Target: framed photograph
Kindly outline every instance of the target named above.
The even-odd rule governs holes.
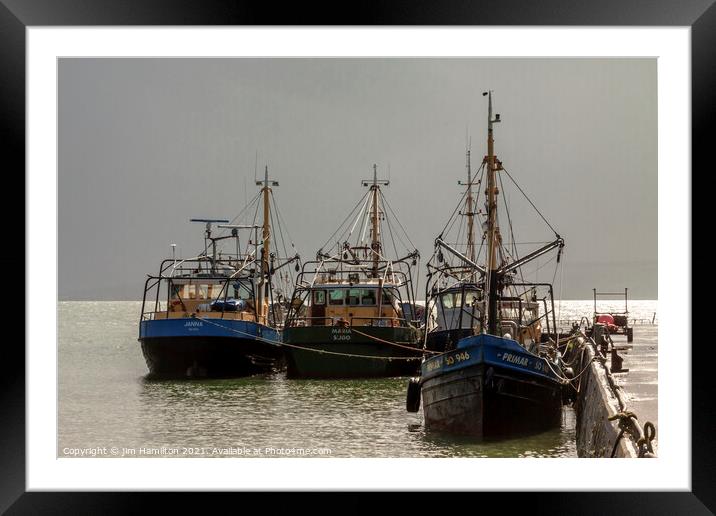
[[[9,176],[25,178],[25,348],[7,343],[2,460],[8,479],[0,489],[0,507],[18,515],[63,506],[72,512],[92,510],[123,512],[139,507],[138,491],[526,491],[561,513],[629,511],[709,513],[716,506],[708,361],[691,342],[691,167],[706,155],[705,131],[713,117],[716,8],[707,2],[573,6],[556,0],[536,10],[529,3],[360,6],[352,19],[292,10],[272,12],[243,3],[197,7],[99,2],[91,9],[69,0],[58,3],[4,1],[0,8],[3,121]]]

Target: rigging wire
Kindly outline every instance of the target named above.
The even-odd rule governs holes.
[[[390,219],[386,216],[385,218],[386,224],[388,228],[388,233],[390,237],[393,247],[394,251],[394,255],[397,259],[399,256],[393,235],[393,231],[390,223]]]
[[[276,208],[277,213],[279,218],[279,220],[282,225],[281,227],[286,229],[287,236],[288,236],[291,247],[295,250],[295,241],[292,237],[290,233],[289,228],[285,221],[285,217],[283,217],[281,210],[273,195],[273,191],[271,191],[271,196],[273,200],[273,204]]]
[[[371,206],[368,202],[370,197],[368,194],[363,210],[361,217],[362,217],[361,230],[359,237],[357,235],[356,245],[366,245],[366,241],[365,238],[369,220],[370,220],[370,216]]]
[[[339,232],[343,227],[347,221],[351,219],[351,218],[363,201],[365,196],[369,195],[369,191],[362,196],[358,202],[353,208],[348,215],[329,238],[327,240],[322,247],[322,249],[326,247],[329,243],[333,241],[333,239]]]
[[[274,230],[272,231],[272,235],[278,235],[278,238],[275,239],[276,243],[277,250],[278,252],[279,239],[283,249],[284,255],[286,258],[288,255],[282,230],[281,226],[275,223],[275,218],[277,219],[279,215],[274,215],[274,210],[269,210],[271,225],[272,229],[277,227],[278,231]],[[286,271],[280,271],[279,274],[279,281],[283,280],[285,276],[281,273]],[[280,285],[281,290],[288,290],[284,284]],[[276,258],[280,260],[280,256],[276,252]]]
[[[346,238],[347,241],[349,241],[352,234],[361,218],[366,218],[366,206],[371,196],[367,195],[365,197],[366,199],[364,204],[354,222]],[[364,224],[360,224],[363,229]],[[365,231],[364,229],[360,230],[364,233]]]
[[[509,173],[503,166],[502,169],[508,176],[522,194],[528,201],[539,215],[549,228],[554,232],[556,236],[560,236],[553,227],[535,205],[514,179]]]
[[[399,226],[411,247],[409,247],[401,237],[400,233],[396,231],[395,234],[399,240],[400,244],[404,246],[407,252],[411,252],[410,251],[417,248],[413,244],[404,228],[397,217],[392,211],[383,193],[380,191],[380,196],[382,203],[383,207],[387,207],[393,215],[393,219],[397,222]],[[390,225],[390,218],[385,210],[384,212],[386,221],[389,225],[389,230],[390,228],[392,232],[392,227]],[[396,257],[397,255],[397,249],[396,251]]]
[[[388,207],[388,209],[400,227],[407,240],[410,245],[410,249],[418,249],[411,240],[407,231],[400,221],[400,220],[395,213],[390,205],[387,201],[381,191],[381,197],[383,197],[383,204]]]
[[[451,215],[446,224],[440,233],[438,238],[445,234],[446,230],[449,231],[448,226],[452,227],[452,223],[454,223],[455,214],[459,211],[460,207],[464,204],[464,199],[467,194],[467,189],[465,189],[457,205]]]
[[[513,254],[514,252],[514,259],[519,261],[519,257],[515,241],[513,227],[505,189],[504,188],[502,179],[501,174],[497,174],[500,184],[500,188],[503,193],[503,197],[504,201],[505,211],[507,215],[508,224],[510,232]],[[519,272],[522,282],[524,282],[524,277],[522,273],[521,267],[520,266]]]
[[[260,189],[256,194],[241,210],[236,216],[232,218],[229,224],[234,225],[246,211],[253,206],[254,203],[258,201],[261,195]],[[218,236],[223,236],[227,234],[229,228],[222,228]]]

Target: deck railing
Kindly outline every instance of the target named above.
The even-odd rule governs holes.
[[[379,327],[407,327],[420,321],[410,321],[404,318],[392,317],[351,317],[347,318],[335,317],[293,317],[288,322],[288,327],[322,326],[329,327],[349,327],[353,326],[362,327],[368,326]]]

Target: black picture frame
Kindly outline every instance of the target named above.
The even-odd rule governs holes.
[[[29,26],[150,25],[418,25],[691,26],[692,60],[692,168],[710,172],[710,132],[716,119],[716,7],[713,0],[603,0],[586,3],[563,0],[442,1],[410,0],[370,2],[358,1],[337,10],[339,3],[289,3],[280,6],[243,1],[133,0],[0,0],[0,144],[2,148],[4,185],[7,191],[10,179],[17,181],[13,198],[25,198],[16,192],[25,192],[25,29]],[[712,514],[716,509],[716,457],[712,422],[716,411],[711,401],[714,387],[709,359],[692,360],[692,492],[542,493],[483,493],[471,496],[485,509],[509,500],[510,512],[524,508],[533,513],[604,514]],[[0,479],[0,510],[9,514],[80,513],[125,514],[147,509],[147,504],[158,500],[165,512],[180,507],[182,511],[207,510],[206,500],[188,500],[184,494],[163,495],[146,493],[27,493],[25,487],[25,350],[17,339],[3,338],[0,383]],[[5,213],[6,242],[17,233],[18,206]],[[406,509],[412,510],[434,501],[443,511],[445,498],[418,495]],[[17,270],[19,244],[12,242],[13,254],[1,259],[6,270]],[[684,341],[664,344],[688,348],[692,341],[691,321],[683,321]],[[245,508],[261,503],[264,495],[243,493],[241,505]],[[321,493],[307,493],[303,498],[307,506],[327,504]],[[711,354],[708,332],[704,344],[691,347],[693,357]],[[5,321],[21,329],[15,307],[7,307]],[[705,268],[684,263],[683,280],[692,283],[689,266],[700,271]],[[376,507],[361,500],[350,504],[356,510]]]

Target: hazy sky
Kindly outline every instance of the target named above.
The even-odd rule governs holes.
[[[61,59],[59,66],[59,299],[140,299],[146,274],[157,270],[160,259],[171,255],[170,243],[176,242],[180,254],[190,254],[203,246],[202,227],[188,222],[190,217],[233,217],[257,191],[253,183],[256,152],[261,170],[265,164],[281,185],[273,190],[300,254],[311,259],[364,192],[359,179],[370,177],[373,162],[392,182],[384,192],[426,261],[434,241],[461,195],[457,180],[464,180],[466,137],[469,133],[477,165],[485,152],[487,102],[480,92],[493,89],[495,109],[504,121],[496,127],[496,154],[565,240],[563,298],[589,299],[594,286],[603,291],[630,287],[630,298],[657,299],[657,92],[656,59]],[[542,226],[527,203],[512,195],[509,206],[528,236]]]

